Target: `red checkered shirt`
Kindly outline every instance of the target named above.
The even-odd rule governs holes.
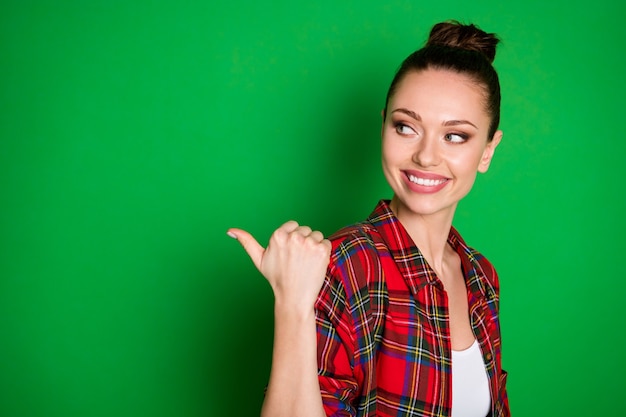
[[[389,208],[388,201],[381,201],[367,221],[342,229],[331,237],[333,248],[326,281],[316,304],[318,347],[319,380],[325,411],[328,416],[434,416],[451,416],[451,343],[447,297],[442,284],[404,228]],[[489,380],[491,396],[491,417],[510,416],[505,384],[506,372],[502,370],[499,316],[499,287],[497,275],[491,263],[479,253],[467,246],[453,227],[449,234],[448,242],[460,256],[467,287],[470,319],[474,334],[480,346]]]

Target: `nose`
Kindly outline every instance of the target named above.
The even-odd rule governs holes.
[[[440,161],[439,147],[436,138],[425,135],[417,142],[412,158],[415,163],[422,167],[436,166]]]

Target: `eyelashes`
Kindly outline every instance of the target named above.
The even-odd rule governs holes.
[[[407,136],[417,134],[414,129],[413,129],[409,126],[401,122],[394,122],[394,127],[396,132],[401,135],[403,136]]]
[[[453,143],[461,143],[465,142],[469,139],[469,135],[462,133],[448,133],[444,135],[444,139],[448,142]]]
[[[410,126],[405,123],[400,121],[393,122],[394,129],[397,134],[403,137],[410,137],[419,136],[418,132]],[[467,142],[471,137],[469,134],[462,132],[448,132],[443,135],[443,141],[454,144]]]

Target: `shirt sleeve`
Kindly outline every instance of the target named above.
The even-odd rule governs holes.
[[[335,246],[324,286],[317,301],[316,309],[318,351],[318,374],[323,403],[327,416],[355,416],[374,390],[373,379],[375,360],[374,333],[376,304],[370,295],[369,284],[373,278],[371,271],[380,270],[380,265],[372,251],[374,246],[362,241],[356,243],[352,240]]]
[[[354,363],[354,347],[346,323],[346,319],[341,319],[343,307],[333,303],[332,298],[325,298],[320,303],[320,307],[317,311],[318,365],[318,375],[323,404],[327,416],[356,416],[354,405],[359,387],[359,383],[353,372],[351,363]]]

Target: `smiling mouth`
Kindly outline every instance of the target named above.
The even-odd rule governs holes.
[[[432,187],[440,185],[449,180],[445,178],[441,179],[430,179],[420,178],[409,174],[408,177],[411,182],[421,186]]]

